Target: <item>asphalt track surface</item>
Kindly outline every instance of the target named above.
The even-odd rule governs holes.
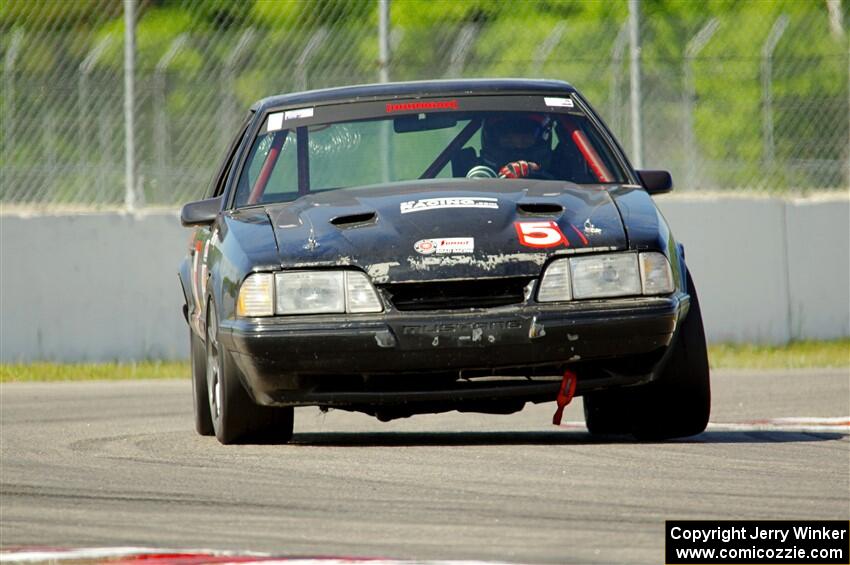
[[[421,559],[469,559],[533,563],[663,563],[664,519],[850,519],[850,439],[847,428],[772,426],[757,421],[783,417],[846,418],[850,415],[850,375],[846,369],[791,372],[718,372],[713,376],[714,408],[710,430],[692,439],[658,443],[594,440],[576,423],[557,428],[550,424],[554,403],[529,407],[509,417],[451,413],[384,423],[356,414],[298,409],[294,444],[225,446],[193,432],[189,380],[0,385],[0,546],[142,546],[265,551],[280,555],[366,556]],[[581,403],[578,399],[566,409],[565,421],[581,422]]]

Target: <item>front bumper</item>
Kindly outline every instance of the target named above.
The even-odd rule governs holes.
[[[671,297],[648,297],[579,302],[553,305],[529,304],[476,310],[425,312],[387,312],[378,314],[288,317],[224,320],[220,323],[219,340],[231,353],[242,372],[247,390],[261,404],[320,404],[324,405],[437,400],[447,396],[455,398],[465,395],[478,398],[513,396],[554,397],[559,382],[534,381],[493,386],[448,387],[436,378],[430,384],[428,375],[479,376],[507,373],[559,375],[566,366],[593,367],[596,379],[579,379],[578,394],[607,387],[642,383],[651,380],[663,361],[664,353],[674,338],[679,321],[686,315],[690,297],[678,294]],[[407,384],[400,389],[370,390],[362,385],[365,379],[384,376]],[[612,370],[598,371],[608,363]],[[622,360],[634,359],[632,366]]]

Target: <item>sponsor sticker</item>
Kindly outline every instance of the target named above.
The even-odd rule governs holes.
[[[311,108],[304,108],[291,110],[284,112],[284,120],[288,120],[309,118],[313,117],[314,113],[314,108],[310,107]]]
[[[584,222],[583,230],[586,235],[601,235],[602,230],[594,225],[589,218]]]
[[[544,97],[544,101],[547,106],[552,107],[563,107],[570,108],[574,107],[574,103],[572,99],[568,98],[560,97]]]
[[[282,129],[283,115],[282,111],[268,115],[267,132],[277,131]]]
[[[400,213],[404,214],[429,210],[453,208],[471,208],[498,209],[498,199],[489,197],[448,197],[444,198],[431,198],[402,202],[400,205]]]
[[[558,225],[555,221],[548,221],[516,222],[514,223],[518,235],[519,241],[524,246],[536,248],[547,248],[563,245],[568,247],[569,243]]]
[[[461,237],[459,238],[435,238],[419,240],[414,245],[414,249],[419,253],[425,255],[469,254],[474,252],[474,238],[468,237]]]

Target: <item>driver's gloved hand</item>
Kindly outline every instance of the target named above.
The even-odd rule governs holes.
[[[499,178],[523,178],[528,177],[531,172],[540,170],[540,165],[534,162],[524,160],[520,160],[508,163],[499,170]]]

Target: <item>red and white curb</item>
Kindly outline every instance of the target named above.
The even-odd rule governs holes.
[[[720,432],[725,431],[760,432],[768,431],[779,432],[796,432],[801,433],[828,432],[846,434],[850,434],[850,416],[845,417],[789,417],[765,419],[757,419],[728,422],[710,422],[707,427],[708,432],[716,431]],[[586,430],[585,422],[575,421],[561,423],[560,427],[572,430]]]
[[[236,563],[240,564],[287,565],[347,565],[356,564],[379,565],[508,565],[503,563],[476,561],[431,561],[401,560],[382,558],[334,557],[287,557],[256,553],[243,553],[208,550],[182,550],[140,547],[96,547],[92,548],[63,549],[59,548],[23,548],[0,551],[0,563],[53,563],[61,561],[70,561],[90,563],[106,563],[113,565],[147,564],[152,565],[195,565]]]
[[[827,432],[850,433],[850,417],[836,417],[832,418],[812,417],[786,417],[784,418],[760,419],[739,422],[719,423],[710,423],[707,430],[726,431],[778,431],[801,432]]]

